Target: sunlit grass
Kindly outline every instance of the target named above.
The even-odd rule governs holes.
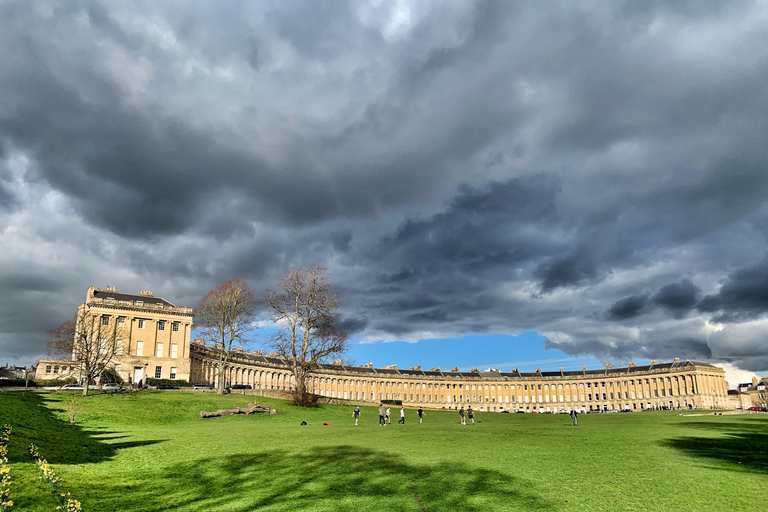
[[[86,511],[127,511],[374,510],[575,510],[693,510],[752,511],[761,502],[768,484],[768,415],[679,417],[676,413],[658,412],[580,416],[579,427],[572,427],[567,415],[477,414],[478,425],[461,426],[457,412],[426,411],[424,424],[419,426],[415,411],[406,410],[406,424],[379,427],[377,409],[363,406],[360,425],[355,427],[351,407],[325,405],[309,410],[293,408],[283,401],[252,396],[167,391],[94,395],[83,400],[83,414],[71,425],[63,411],[65,394],[0,393],[0,422],[14,425],[8,456],[14,471],[14,501],[19,510],[52,510],[26,450],[34,442]],[[279,413],[200,419],[199,411],[242,406],[253,400],[275,407]]]

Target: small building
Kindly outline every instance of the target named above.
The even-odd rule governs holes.
[[[743,409],[751,407],[756,407],[764,411],[768,411],[768,376],[758,377],[753,377],[751,382],[738,384],[737,389],[740,393],[746,394],[749,398],[749,405]]]

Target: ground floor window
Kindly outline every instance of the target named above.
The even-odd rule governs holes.
[[[155,378],[160,380],[162,372],[162,367],[160,366],[156,366],[155,369]]]
[[[173,367],[171,367],[170,370],[170,379],[176,379],[177,368]]]

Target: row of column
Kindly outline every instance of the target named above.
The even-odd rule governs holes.
[[[725,406],[727,402],[727,383],[722,375],[693,373],[674,375],[647,375],[598,380],[593,379],[555,383],[551,382],[510,381],[496,382],[428,382],[409,380],[383,380],[347,378],[324,374],[312,377],[307,384],[309,391],[328,397],[375,402],[383,400],[400,400],[407,404],[431,407],[456,408],[464,404],[478,405],[485,410],[523,410],[540,412],[576,409],[592,410],[664,408],[711,407]],[[288,369],[257,368],[236,364],[228,364],[225,370],[226,385],[249,385],[256,389],[292,390],[294,386],[294,378]],[[193,359],[190,382],[216,385],[218,380],[218,362],[210,359]]]
[[[249,385],[254,389],[293,390],[294,377],[288,370],[256,369],[233,364],[226,364],[224,370],[225,386],[240,385]],[[190,381],[194,384],[206,383],[216,387],[219,379],[218,362],[214,360],[201,359],[193,358],[190,370]]]

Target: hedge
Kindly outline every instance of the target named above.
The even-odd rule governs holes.
[[[28,383],[28,387],[56,387],[77,382],[75,378],[68,378],[66,379],[30,379]],[[0,387],[25,387],[25,379],[0,379]]]
[[[401,406],[402,404],[402,400],[381,400],[380,403],[387,405],[396,405]]]
[[[164,379],[146,378],[146,386],[166,386],[183,387],[187,387],[190,385],[187,380]]]
[[[50,379],[46,380],[42,379],[35,381],[36,385],[42,387],[57,387],[69,384],[73,384],[77,383],[77,379],[73,377],[62,379]]]
[[[0,379],[0,387],[25,387],[25,379]],[[30,388],[36,386],[36,383],[30,379],[29,384]]]

